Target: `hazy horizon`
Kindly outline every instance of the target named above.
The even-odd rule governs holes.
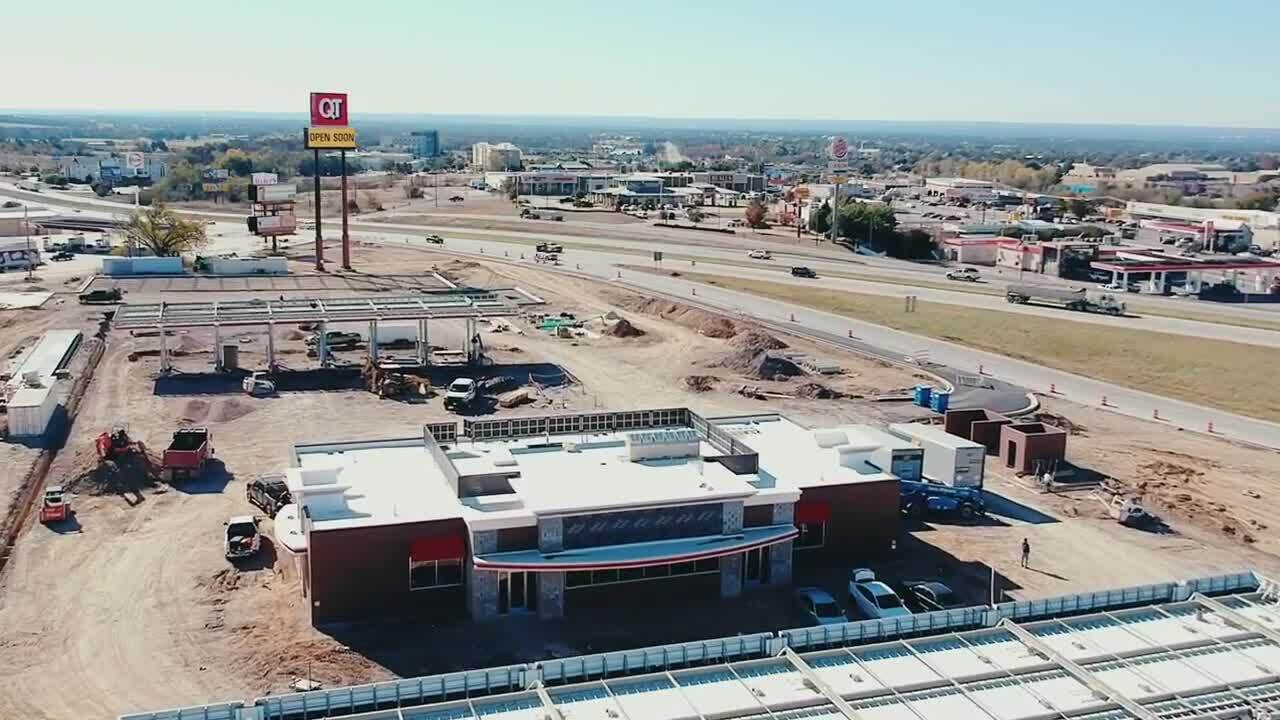
[[[1005,0],[986,0],[978,10],[945,0],[923,0],[904,6],[813,0],[800,14],[761,0],[654,1],[641,7],[577,0],[549,4],[484,5],[383,0],[356,6],[336,0],[225,1],[217,6],[138,0],[125,6],[88,0],[16,4],[8,12],[8,52],[23,61],[8,78],[4,101],[15,113],[39,109],[67,112],[303,112],[309,91],[348,91],[354,124],[364,115],[507,116],[781,121],[797,119],[820,124],[938,122],[1277,129],[1280,105],[1266,53],[1280,19],[1280,2],[1234,0],[1210,6],[1185,0],[1078,1],[1068,8]]]

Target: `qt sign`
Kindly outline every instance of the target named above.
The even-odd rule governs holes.
[[[310,118],[312,126],[335,126],[344,127],[348,125],[348,97],[346,93],[333,93],[313,92],[310,96]]]

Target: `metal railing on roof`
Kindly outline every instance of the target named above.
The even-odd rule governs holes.
[[[1009,602],[992,606],[977,606],[889,619],[867,620],[836,625],[808,627],[567,658],[472,671],[459,672],[325,690],[269,696],[255,699],[252,704],[226,703],[120,716],[120,720],[320,720],[401,707],[415,707],[449,700],[525,690],[537,682],[556,685],[608,677],[644,674],[670,669],[773,656],[785,649],[800,651],[832,647],[843,647],[964,630],[995,627],[1005,620],[1016,621],[1076,615],[1141,605],[1187,601],[1196,592],[1208,595],[1251,592],[1260,588],[1260,577],[1251,572],[1219,575],[1172,583],[1159,583],[1105,591],[1074,594],[1041,600]]]

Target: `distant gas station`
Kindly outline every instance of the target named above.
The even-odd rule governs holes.
[[[1183,287],[1188,294],[1198,294],[1207,286],[1226,282],[1232,284],[1243,294],[1270,294],[1280,281],[1280,263],[1256,257],[1190,257],[1169,255],[1158,252],[1125,248],[1113,251],[1112,256],[1090,262],[1091,269],[1111,273],[1112,281],[1128,287],[1131,282],[1139,285],[1144,293],[1164,294]]]

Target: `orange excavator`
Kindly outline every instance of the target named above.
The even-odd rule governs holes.
[[[113,460],[126,455],[135,454],[145,455],[145,447],[141,441],[133,441],[128,434],[127,429],[122,426],[116,426],[111,431],[100,433],[95,442],[99,461]]]

